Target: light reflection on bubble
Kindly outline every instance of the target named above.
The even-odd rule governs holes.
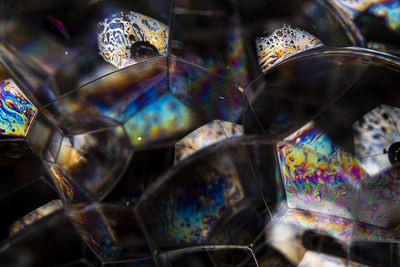
[[[278,155],[289,207],[304,209],[347,218],[351,218],[354,211],[354,204],[356,200],[356,191],[359,184],[366,176],[365,171],[360,167],[360,163],[351,155],[335,144],[311,122],[281,142],[277,144]]]
[[[240,125],[231,123],[225,121],[215,120],[197,129],[186,136],[175,145],[175,164],[194,153],[198,150],[212,144],[230,137],[243,134],[243,127]]]
[[[382,105],[373,109],[353,124],[354,136],[355,156],[358,157],[369,175],[375,175],[383,170],[388,168],[392,165],[389,159],[389,151],[392,144],[400,141],[400,108],[384,105]]]
[[[378,18],[382,18],[390,29],[395,31],[399,29],[400,25],[400,5],[399,1],[395,0],[339,0],[333,0],[336,5],[352,19],[354,19],[358,16],[362,16],[365,14],[372,14]]]
[[[146,226],[148,231],[159,247],[169,247],[184,244],[204,244],[219,220],[230,210],[245,197],[243,188],[239,178],[238,171],[229,155],[223,154],[218,154],[218,157],[213,157],[211,160],[207,159],[187,165],[180,165],[181,169],[176,173],[172,173],[168,180],[142,202],[139,205],[139,211]]]
[[[298,266],[301,267],[318,267],[322,266],[329,267],[347,267],[345,266],[354,267],[361,267],[366,265],[359,264],[342,258],[341,258],[319,253],[308,251],[304,256]]]
[[[26,215],[24,217],[17,221],[13,223],[10,227],[10,235],[11,235],[15,234],[29,225],[62,208],[63,207],[63,203],[58,199],[56,199],[38,208]]]
[[[312,48],[322,46],[322,42],[317,38],[310,34],[302,30],[295,28],[293,28],[289,25],[284,25],[283,27],[276,30],[270,35],[266,37],[257,37],[256,42],[259,64],[262,71],[265,71],[271,67],[277,64],[285,59],[298,53]]]
[[[338,240],[345,241],[355,240],[359,241],[374,240],[372,241],[391,240],[395,240],[395,233],[381,228],[347,219],[338,217],[297,210],[288,210],[277,219],[278,222],[289,223],[305,229],[309,229],[332,237]]]
[[[136,12],[121,12],[123,11],[113,14],[98,24],[98,46],[100,51],[100,55],[108,62],[119,68],[123,68],[136,63],[135,55],[132,55],[132,46],[136,43],[140,42],[144,45],[147,44],[147,47],[137,48],[143,52],[154,52],[160,55],[167,55],[168,37],[168,27],[162,23],[152,18]],[[149,51],[154,48],[157,51]]]
[[[196,187],[194,180],[194,185],[188,193],[183,194],[187,196],[182,196],[182,201],[172,202],[167,212],[168,216],[172,220],[167,222],[165,226],[175,241],[185,241],[189,243],[200,243],[205,242],[211,229],[214,227],[218,220],[230,207],[234,206],[237,202],[243,198],[243,190],[236,172],[229,169],[231,164],[228,158],[217,160],[216,165],[207,167],[206,181],[196,181],[199,183]]]
[[[166,140],[190,129],[197,124],[197,117],[195,113],[170,94],[162,96],[151,103],[136,114],[125,123],[125,128],[133,146],[141,146],[161,141]]]
[[[33,121],[38,111],[36,107],[31,103],[14,82],[10,79],[7,79],[0,82],[0,135],[22,136],[26,136]]]
[[[79,232],[87,243],[98,256],[103,259],[109,259],[117,257],[121,250],[121,247],[112,226],[104,215],[98,204],[94,204],[84,207],[78,206],[71,206],[68,210],[68,214],[74,226]]]

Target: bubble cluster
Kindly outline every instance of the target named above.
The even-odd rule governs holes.
[[[136,12],[125,12],[121,11],[111,15],[98,24],[98,46],[100,55],[108,62],[119,68],[123,68],[136,63],[141,58],[151,55],[166,55],[168,43],[168,27],[162,23],[154,19]]]
[[[296,54],[303,51],[316,47],[322,46],[323,44],[320,40],[307,32],[296,28],[293,28],[289,25],[284,25],[283,27],[276,30],[270,35],[266,37],[258,37],[256,40],[257,51],[259,63],[261,70],[265,71],[275,65],[287,58]]]

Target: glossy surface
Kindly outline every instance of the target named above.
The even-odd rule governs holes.
[[[223,121],[216,120],[204,125],[192,132],[176,143],[175,148],[175,164],[192,154],[198,150],[217,142],[234,136],[243,134],[243,126]]]
[[[33,223],[58,210],[62,208],[63,206],[62,202],[59,200],[53,200],[31,212],[19,220],[13,223],[10,227],[10,235],[16,234],[19,231],[23,229]]]
[[[16,0],[0,2],[0,63],[4,68],[0,73],[0,81],[11,78],[38,110],[25,136],[0,135],[0,263],[6,266],[88,266],[93,267],[152,266],[311,266],[330,265],[399,266],[399,238],[400,220],[399,185],[400,139],[383,145],[382,152],[389,161],[371,174],[357,151],[359,147],[378,147],[374,134],[396,139],[395,129],[382,111],[384,106],[393,117],[400,106],[400,60],[394,56],[357,47],[379,39],[386,45],[395,42],[397,34],[383,13],[397,11],[385,1],[385,8],[361,13],[351,19],[329,0],[286,0],[278,1],[240,0],[135,0],[91,1],[69,0]],[[37,216],[30,213],[55,199],[60,199],[64,207],[30,223]],[[262,57],[270,68],[262,73],[258,60],[256,39],[261,36],[266,53]],[[174,151],[180,144],[196,152],[187,157]],[[9,228],[16,221],[20,230],[9,236]]]
[[[386,105],[382,105],[375,108],[366,114],[358,121],[354,123],[354,133],[355,155],[357,156],[369,175],[373,176],[392,166],[389,152],[391,146],[400,140],[400,108]],[[392,154],[397,152],[393,151]]]
[[[7,79],[0,82],[0,135],[22,136],[26,136],[33,121],[38,111],[38,110],[29,100],[18,87],[13,80]]]
[[[322,46],[323,44],[318,38],[300,29],[294,28],[289,25],[285,25],[281,28],[277,29],[271,34],[267,36],[258,37],[256,41],[258,60],[261,70],[265,71],[280,62],[300,52],[316,47]]]
[[[355,206],[357,188],[359,184],[365,177],[365,172],[358,161],[349,153],[346,152],[335,144],[311,122],[278,144],[277,149],[289,207],[304,209],[347,218],[352,218]]]
[[[98,43],[100,54],[104,59],[106,61],[119,68],[123,68],[136,63],[138,59],[148,56],[147,53],[152,56],[167,54],[168,38],[168,27],[162,23],[152,18],[133,11],[127,12],[121,11],[110,16],[98,24]],[[146,48],[142,48],[146,51],[135,51],[131,48],[141,41],[143,46],[149,46]],[[155,51],[151,50],[150,46],[154,47]]]

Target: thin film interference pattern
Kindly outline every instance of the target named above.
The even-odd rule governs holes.
[[[395,31],[399,30],[400,26],[400,2],[397,0],[333,0],[334,4],[335,4],[345,13],[352,19],[354,19],[359,16],[364,16],[370,14],[378,18],[385,23],[388,28]]]
[[[237,171],[230,157],[226,155],[222,155],[217,158],[213,158],[211,163],[203,163],[189,167],[173,177],[169,181],[163,188],[151,197],[143,207],[139,207],[144,215],[144,219],[150,221],[149,226],[153,237],[157,239],[159,244],[204,244],[207,240],[211,231],[216,225],[220,218],[245,197],[243,188],[239,179]]]
[[[98,24],[98,46],[100,55],[108,62],[119,68],[123,68],[136,63],[138,58],[149,54],[156,55],[166,55],[168,43],[168,26],[154,19],[136,12],[124,12],[120,11],[108,17],[103,21]]]
[[[178,142],[175,146],[175,164],[194,153],[195,152],[200,149],[231,137],[243,134],[243,126],[225,121],[215,120],[197,129],[186,136]]]
[[[63,208],[63,204],[60,199],[56,199],[40,207],[26,215],[24,217],[17,221],[13,223],[10,227],[10,235],[16,234],[18,232],[28,226],[54,212],[62,208]]]
[[[309,229],[332,237],[339,240],[344,241],[356,240],[359,241],[371,241],[394,240],[396,236],[395,232],[386,230],[384,228],[376,227],[372,225],[334,216],[332,216],[297,210],[290,210],[290,209],[277,219],[277,223],[282,222],[291,224],[300,227],[305,230]]]
[[[33,121],[37,113],[37,109],[28,99],[11,79],[7,79],[0,82],[0,135],[21,136],[26,136]]]
[[[300,52],[316,47],[322,46],[323,44],[319,39],[305,31],[295,28],[293,28],[289,25],[284,25],[283,27],[276,30],[269,36],[262,36],[257,38],[256,42],[258,58],[260,67],[262,71],[265,71],[273,66],[286,59]]]
[[[391,159],[394,164],[397,160],[396,153],[400,147],[400,108],[386,105],[382,105],[373,109],[353,124],[355,154],[360,160],[369,175],[375,175],[392,166]]]
[[[311,122],[287,138],[282,142],[278,143],[277,147],[280,166],[284,181],[289,207],[298,208],[311,211],[348,218],[352,218],[354,211],[354,204],[356,199],[357,187],[366,176],[365,170],[361,167],[359,162],[351,155],[335,144]]]

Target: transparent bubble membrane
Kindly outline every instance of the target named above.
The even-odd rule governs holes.
[[[73,205],[68,208],[67,213],[73,225],[81,235],[86,243],[91,249],[102,261],[106,262],[130,260],[149,259],[151,256],[147,242],[143,233],[131,208],[118,205],[93,203],[94,204],[83,204]],[[97,223],[93,224],[94,220]]]
[[[59,210],[45,217],[36,223],[34,223],[0,243],[1,251],[0,256],[0,260],[4,266],[49,266],[66,265],[72,263],[76,263],[87,264],[83,266],[100,266],[100,261],[88,254],[86,248],[79,235],[73,227],[67,216],[64,214],[63,210]]]
[[[205,125],[204,125],[192,132],[176,143],[175,148],[175,159],[174,164],[175,164],[192,154],[198,150],[203,148],[207,146],[230,137],[243,134],[243,127],[240,125],[218,120],[215,120]]]
[[[344,13],[348,20],[352,20],[359,30],[359,31],[367,41],[367,47],[383,51],[397,55],[399,54],[398,50],[400,45],[399,39],[400,19],[400,5],[398,1],[394,0],[362,0],[356,1],[332,0],[332,2],[340,11]]]
[[[303,126],[352,86],[359,78],[368,64],[368,60],[372,60],[374,56],[366,52],[349,49],[332,49],[325,46],[297,54],[286,60],[284,64],[279,64],[262,74],[247,87],[245,91],[249,103],[244,112],[244,125],[246,133],[262,133],[281,140]]]
[[[355,208],[356,194],[358,185],[366,176],[365,172],[358,162],[353,156],[334,144],[328,137],[315,127],[315,123],[311,122],[287,138],[277,144],[277,150],[285,187],[288,199],[288,206],[308,210],[334,215],[351,219]]]
[[[62,208],[63,206],[62,202],[58,199],[57,200],[53,200],[46,204],[38,208],[26,215],[22,218],[15,222],[10,226],[10,235],[16,234],[18,232],[29,225]]]
[[[289,25],[284,25],[282,28],[276,29],[273,33],[268,36],[264,37],[258,37],[256,40],[257,51],[259,64],[262,71],[266,71],[266,70],[291,56],[303,51],[316,47],[322,46],[323,44],[318,38],[300,29],[293,28]]]
[[[360,120],[354,123],[354,138],[355,154],[360,160],[369,175],[375,175],[383,170],[388,168],[397,162],[397,154],[396,143],[400,141],[400,108],[386,105],[381,105],[363,116]]]
[[[133,11],[127,12],[121,11],[110,16],[103,21],[98,23],[98,45],[100,55],[108,62],[119,68],[122,68],[136,63],[137,59],[142,57],[158,55],[167,55],[168,39],[168,27],[162,23],[152,18]],[[141,42],[142,48],[135,46]]]
[[[269,214],[262,197],[261,192],[256,184],[256,179],[252,170],[252,145],[237,137],[207,147],[178,164],[163,176],[142,196],[137,205],[138,214],[153,247],[161,251],[165,251],[190,246],[200,246],[206,244],[216,244],[220,245],[227,244],[248,244],[258,233],[263,227],[263,218],[268,218]],[[246,233],[233,235],[229,233],[235,229]],[[248,222],[255,228],[248,228],[240,222]],[[251,219],[247,220],[245,216],[240,214],[247,211]]]
[[[334,0],[333,2],[339,6],[343,11],[353,19],[357,16],[363,13],[371,13],[378,17],[384,18],[383,19],[389,28],[390,27],[393,30],[397,30],[400,25],[400,20],[398,15],[400,11],[400,6],[398,1],[388,0],[390,1],[374,0],[358,0],[354,1],[340,0]]]
[[[38,106],[47,104],[56,98],[100,77],[115,71],[117,67],[107,62],[112,61],[122,68],[145,59],[167,55],[168,37],[168,27],[164,24],[169,21],[170,5],[169,1],[156,0],[151,3],[145,0],[139,0],[131,3],[121,0],[111,2],[98,1],[81,3],[75,1],[71,4],[65,1],[50,4],[46,1],[37,4],[29,0],[24,3],[17,1],[12,7],[8,7],[8,21],[3,21],[4,31],[1,37],[2,43],[0,48],[3,52],[2,57],[13,74],[18,84],[23,83],[38,102]],[[75,19],[77,17],[85,18],[84,22]],[[32,8],[27,10],[27,5]]]
[[[215,74],[220,75],[230,81],[242,86],[247,85],[250,79],[250,75],[249,62],[246,53],[246,47],[243,38],[243,33],[240,20],[234,10],[234,2],[224,1],[218,2],[206,0],[201,3],[191,0],[187,1],[180,1],[175,4],[172,14],[171,37],[171,43],[170,54],[183,60],[197,65]]]

